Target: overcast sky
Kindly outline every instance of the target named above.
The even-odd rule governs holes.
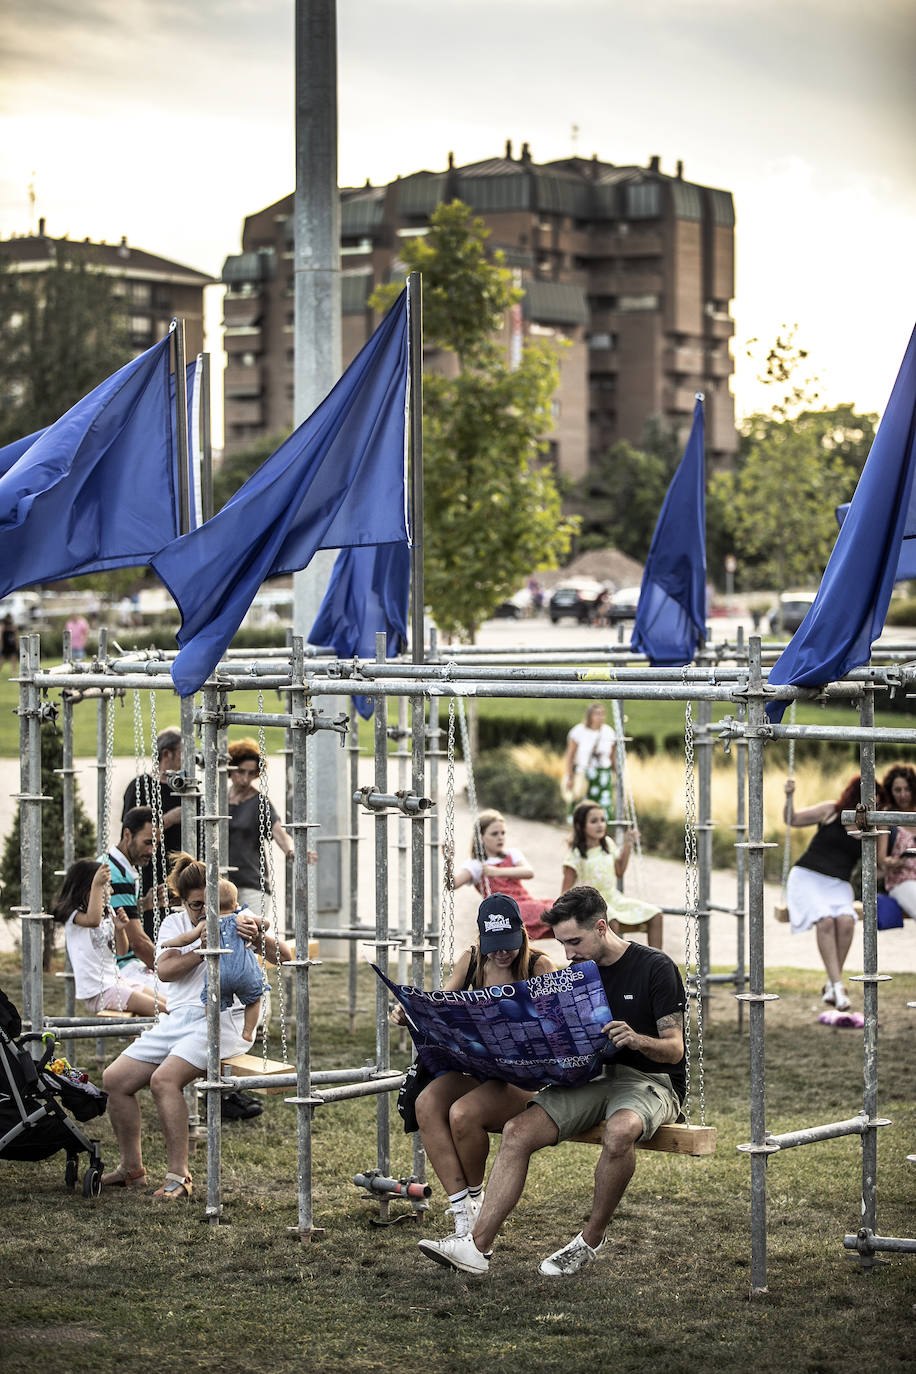
[[[506,138],[527,143],[539,163],[576,152],[619,164],[644,163],[655,153],[669,173],[682,158],[687,179],[733,191],[737,211],[736,390],[739,413],[761,403],[742,344],[753,335],[768,343],[783,322],[797,322],[827,405],[850,400],[863,409],[883,410],[916,315],[916,176],[914,86],[916,21],[909,0],[518,0],[338,0],[340,184],[378,183],[423,167],[441,170],[451,149],[459,164],[502,153]],[[293,0],[6,0],[0,72],[0,237],[34,230],[43,215],[50,234],[130,243],[218,275],[224,258],[239,249],[243,217],[292,191],[294,178]]]

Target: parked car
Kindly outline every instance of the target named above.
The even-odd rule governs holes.
[[[640,586],[623,588],[613,593],[606,604],[605,615],[609,623],[635,619],[636,612],[640,594]]]
[[[530,613],[532,608],[532,596],[528,587],[524,587],[515,592],[512,597],[498,605],[493,613],[494,618],[503,618],[518,619]]]
[[[775,634],[792,635],[797,631],[814,601],[817,593],[805,591],[793,591],[781,593],[777,606],[772,609],[769,616],[771,632]]]
[[[570,616],[585,624],[592,619],[599,597],[604,589],[601,583],[590,579],[571,579],[558,584],[551,596],[549,604],[549,614],[551,622],[555,624],[564,616]]]

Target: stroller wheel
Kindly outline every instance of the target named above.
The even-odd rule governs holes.
[[[78,1163],[75,1157],[68,1157],[65,1168],[65,1184],[68,1189],[74,1190],[78,1177]]]
[[[88,1198],[95,1198],[99,1196],[101,1191],[101,1186],[102,1170],[100,1165],[94,1163],[89,1166],[83,1178],[83,1195]]]

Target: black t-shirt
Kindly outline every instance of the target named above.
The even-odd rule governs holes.
[[[672,960],[660,950],[631,942],[617,963],[598,967],[613,1019],[623,1021],[639,1034],[658,1037],[657,1022],[664,1017],[677,1013],[683,1014],[686,1002],[686,994],[679,970]],[[636,1051],[624,1048],[616,1052],[609,1062],[625,1065],[653,1074],[667,1073],[681,1102],[684,1098],[686,1088],[685,1055],[675,1064],[656,1061]]]
[[[270,841],[273,826],[279,818],[274,806],[267,800],[266,812],[261,811],[261,795],[257,791],[253,796],[238,803],[229,802],[228,853],[231,880],[239,887],[254,888],[261,887],[260,860],[262,841]],[[270,891],[265,875],[264,891]]]

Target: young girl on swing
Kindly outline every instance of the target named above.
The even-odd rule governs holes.
[[[154,994],[147,969],[141,975],[132,970],[141,967],[138,961],[131,961],[130,971],[118,969],[116,955],[128,954],[127,920],[125,911],[107,908],[111,877],[108,865],[92,860],[77,860],[67,871],[52,911],[55,921],[65,925],[65,941],[74,976],[75,994],[93,1015],[108,1010],[125,1011],[146,1017],[167,1010],[165,997]]]
[[[552,938],[552,930],[541,918],[553,903],[549,900],[533,898],[520,880],[533,878],[534,874],[522,852],[506,846],[506,824],[502,815],[496,810],[484,810],[478,815],[471,840],[470,857],[455,872],[452,850],[445,847],[445,885],[456,890],[471,882],[481,895],[501,894],[512,898],[517,904],[529,938],[537,939]]]
[[[561,892],[565,893],[574,886],[584,885],[596,888],[606,902],[611,929],[618,935],[622,935],[622,927],[645,929],[649,946],[662,949],[663,917],[657,906],[625,895],[618,890],[616,880],[625,874],[632,848],[633,830],[628,828],[620,850],[608,833],[606,812],[589,799],[577,804],[573,814],[573,830],[570,840],[570,852],[564,860]]]

